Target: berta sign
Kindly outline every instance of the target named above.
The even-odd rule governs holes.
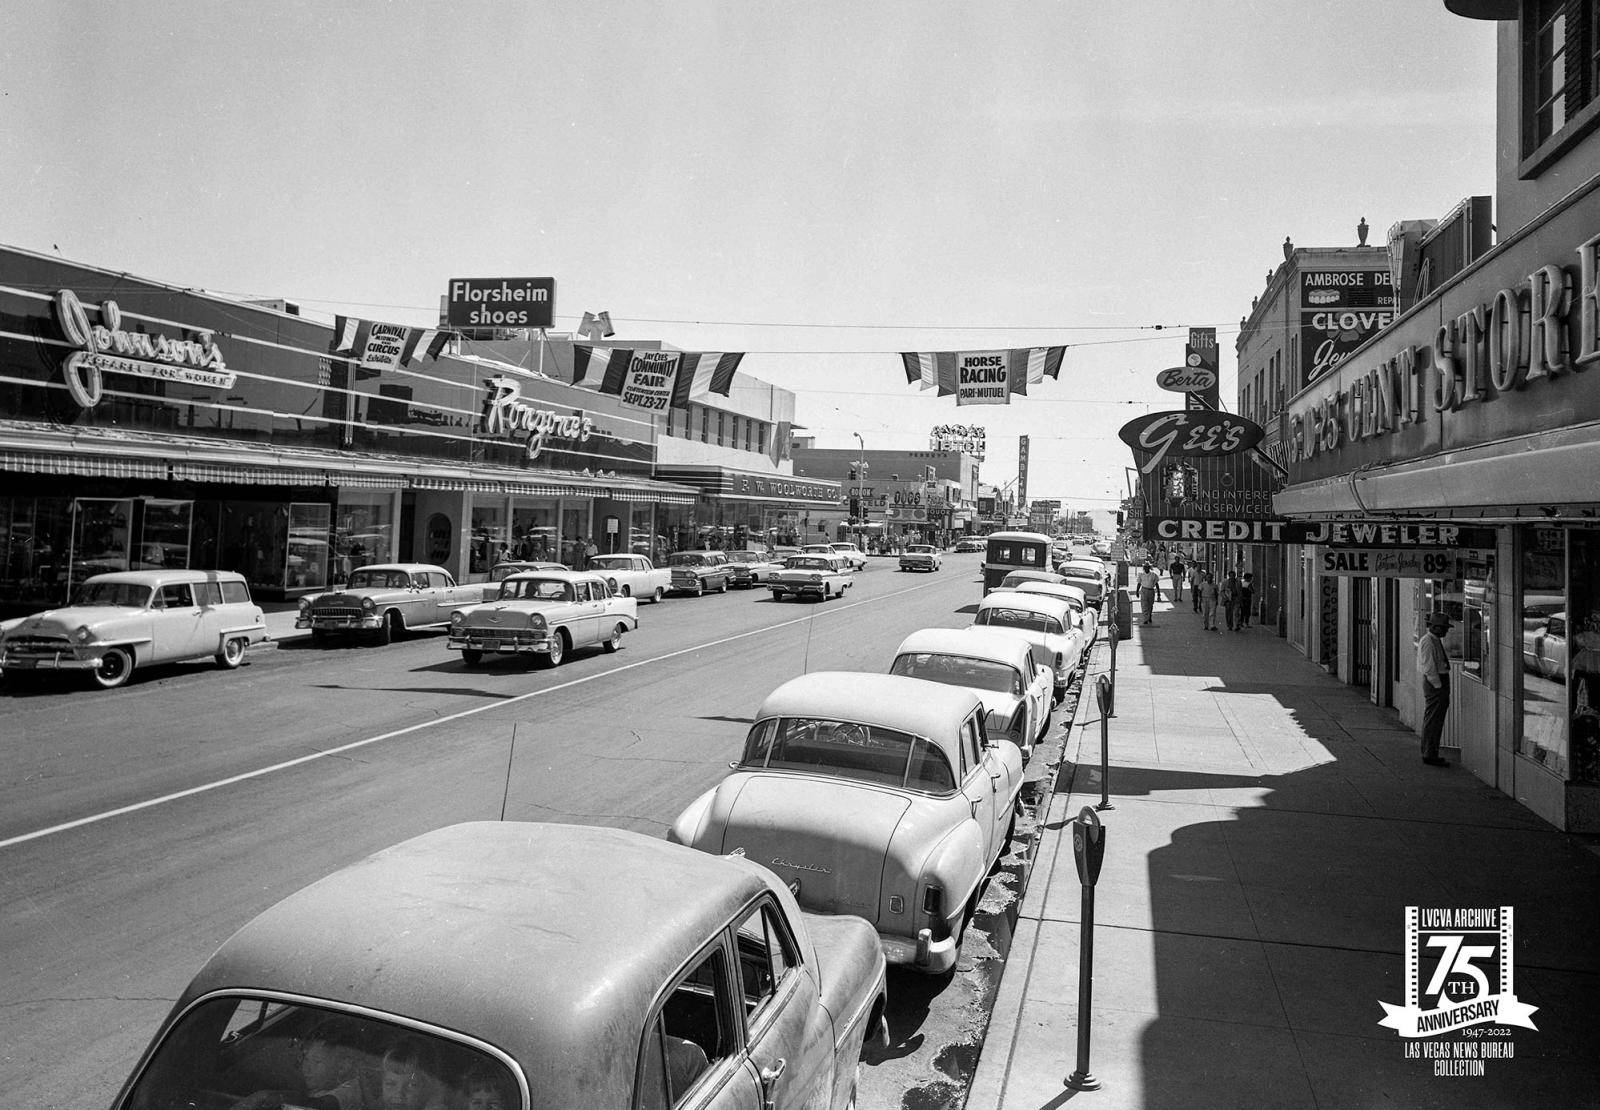
[[[93,408],[103,396],[104,375],[109,373],[202,386],[223,390],[232,388],[237,376],[227,368],[221,351],[209,330],[196,330],[197,340],[188,340],[123,330],[119,306],[109,298],[98,307],[102,324],[90,325],[85,307],[72,290],[59,290],[53,302],[57,320],[68,343],[79,349],[64,360],[63,373],[68,392],[82,408]]]
[[[1165,390],[1184,393],[1193,393],[1215,388],[1218,384],[1218,376],[1215,370],[1208,367],[1198,365],[1172,367],[1159,372],[1156,379],[1158,386]]]

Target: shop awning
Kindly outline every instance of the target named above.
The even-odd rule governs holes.
[[[166,460],[91,454],[51,455],[17,451],[0,451],[0,470],[25,473],[73,476],[161,480],[167,477]]]

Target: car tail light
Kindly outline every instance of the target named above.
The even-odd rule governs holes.
[[[938,940],[944,939],[949,935],[948,924],[945,919],[943,890],[939,887],[930,885],[924,890],[923,910],[928,916],[933,939]]]

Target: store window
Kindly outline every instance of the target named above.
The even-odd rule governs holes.
[[[1598,115],[1592,110],[1600,85],[1600,29],[1593,0],[1535,0],[1523,21],[1523,157],[1533,156],[1558,136],[1562,138],[1561,147],[1591,129]]]
[[[1568,609],[1566,593],[1566,549],[1564,532],[1559,528],[1529,527],[1520,530],[1521,554],[1521,727],[1517,750],[1520,754],[1558,774],[1566,774],[1568,758],[1567,733],[1567,677]]]
[[[188,568],[189,564],[193,501],[148,499],[144,501],[137,556],[133,565],[134,569]]]
[[[311,590],[325,588],[329,582],[330,547],[329,540],[333,508],[326,503],[292,503],[289,507],[289,528],[286,565],[283,584],[286,590]]]
[[[559,561],[574,569],[583,569],[586,564],[585,554],[588,532],[588,507],[569,503],[561,508],[561,551]]]
[[[393,545],[394,526],[391,495],[380,491],[349,490],[341,492],[333,534],[334,556],[331,571],[333,582],[345,582],[352,570],[365,566],[390,561]]]
[[[757,451],[764,454],[768,452],[767,443],[768,425],[765,423],[760,423],[757,432]]]
[[[548,500],[529,503],[517,502],[513,507],[512,540],[513,553],[517,559],[528,561],[557,561],[556,501]]]
[[[652,526],[654,518],[653,506],[636,504],[629,508],[629,526],[628,549],[630,553],[649,556],[654,560],[664,561],[664,553],[658,553],[653,542]]]
[[[71,594],[78,584],[91,575],[129,569],[132,514],[132,500],[79,498],[73,502],[72,558],[68,569],[67,594]]]
[[[708,408],[702,406],[700,409],[700,442],[705,443],[709,443],[710,413]]]
[[[482,504],[474,502],[471,512],[471,532],[468,573],[487,574],[496,562],[503,561],[510,555],[509,538],[504,506],[500,503]]]
[[[1586,783],[1600,783],[1600,530],[1573,530],[1569,535],[1570,572],[1567,616],[1570,659],[1568,684],[1572,781]]]
[[[717,425],[716,442],[719,447],[725,445],[725,413],[719,410],[717,413],[716,427]]]
[[[66,595],[66,563],[73,517],[70,498],[0,497],[0,604],[33,610],[64,602]]]

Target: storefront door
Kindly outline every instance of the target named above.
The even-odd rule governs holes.
[[[81,498],[73,501],[73,523],[66,593],[68,597],[87,577],[97,574],[130,569],[132,499],[103,499]]]

